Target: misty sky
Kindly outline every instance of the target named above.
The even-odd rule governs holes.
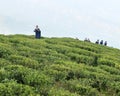
[[[101,40],[108,41],[108,45],[112,47],[120,48],[120,0],[0,0],[0,34],[21,34],[34,35],[33,31],[36,25],[40,25],[39,26],[42,32],[42,36],[47,37],[66,37],[79,38],[80,40],[84,40],[85,38],[89,38],[94,43],[97,39]]]

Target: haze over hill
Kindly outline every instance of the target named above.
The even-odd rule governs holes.
[[[76,39],[70,38],[49,38],[43,37],[40,39],[35,39],[34,36],[22,35],[10,35],[6,36],[4,35],[0,35],[0,96],[119,96],[120,94],[120,50],[106,46],[98,45],[93,43],[81,41]]]
[[[120,50],[120,38],[119,40],[120,32],[120,14],[119,12],[120,8],[119,3],[120,5],[120,0],[0,0],[0,33],[5,34],[21,34],[34,35],[33,30],[36,25],[39,25],[42,31],[42,35],[45,37],[67,37],[78,38],[83,41],[86,37],[91,39],[92,42],[94,42],[98,39],[103,39],[104,41],[108,41],[108,45],[114,47],[119,48]]]

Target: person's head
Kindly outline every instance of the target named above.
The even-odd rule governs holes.
[[[36,28],[38,28],[38,25],[36,25]]]

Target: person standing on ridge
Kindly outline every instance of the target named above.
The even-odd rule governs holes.
[[[98,40],[94,43],[99,44],[99,40]]]
[[[100,44],[103,45],[103,40],[102,41],[101,39]]]
[[[35,34],[35,38],[40,39],[41,37],[41,31],[38,27],[38,25],[36,25],[36,28],[34,30]]]
[[[107,41],[106,42],[105,40],[104,45],[107,46]]]

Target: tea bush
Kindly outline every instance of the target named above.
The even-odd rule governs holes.
[[[119,72],[120,66],[120,50],[106,46],[102,46],[100,45],[94,44],[91,42],[86,42],[79,40],[71,38],[49,38],[43,37],[40,39],[35,39],[34,36],[30,36],[17,34],[18,35],[0,35],[0,96],[119,96],[120,94],[119,90],[120,88],[120,70]]]
[[[0,95],[3,96],[29,96],[27,95],[31,96],[35,95],[33,96],[37,95],[35,92],[34,88],[30,88],[29,86],[15,83],[16,82],[12,82],[8,83],[0,83]]]
[[[0,47],[0,58],[6,58],[14,52],[15,51],[11,49],[9,45],[5,44],[2,44],[1,42]]]
[[[82,96],[76,93],[71,93],[70,91],[66,90],[63,88],[59,88],[59,89],[56,87],[52,87],[49,92],[48,96],[55,96],[53,95],[58,96]]]
[[[22,65],[28,67],[33,68],[37,68],[39,65],[37,61],[35,60],[33,60],[29,58],[23,56],[15,55],[11,55],[8,59],[14,64]]]
[[[0,63],[0,67],[6,66],[11,64],[12,63],[8,60],[1,58]]]
[[[110,66],[115,67],[115,62],[113,61],[101,58],[99,59],[98,60],[98,64],[102,65],[106,65]]]

